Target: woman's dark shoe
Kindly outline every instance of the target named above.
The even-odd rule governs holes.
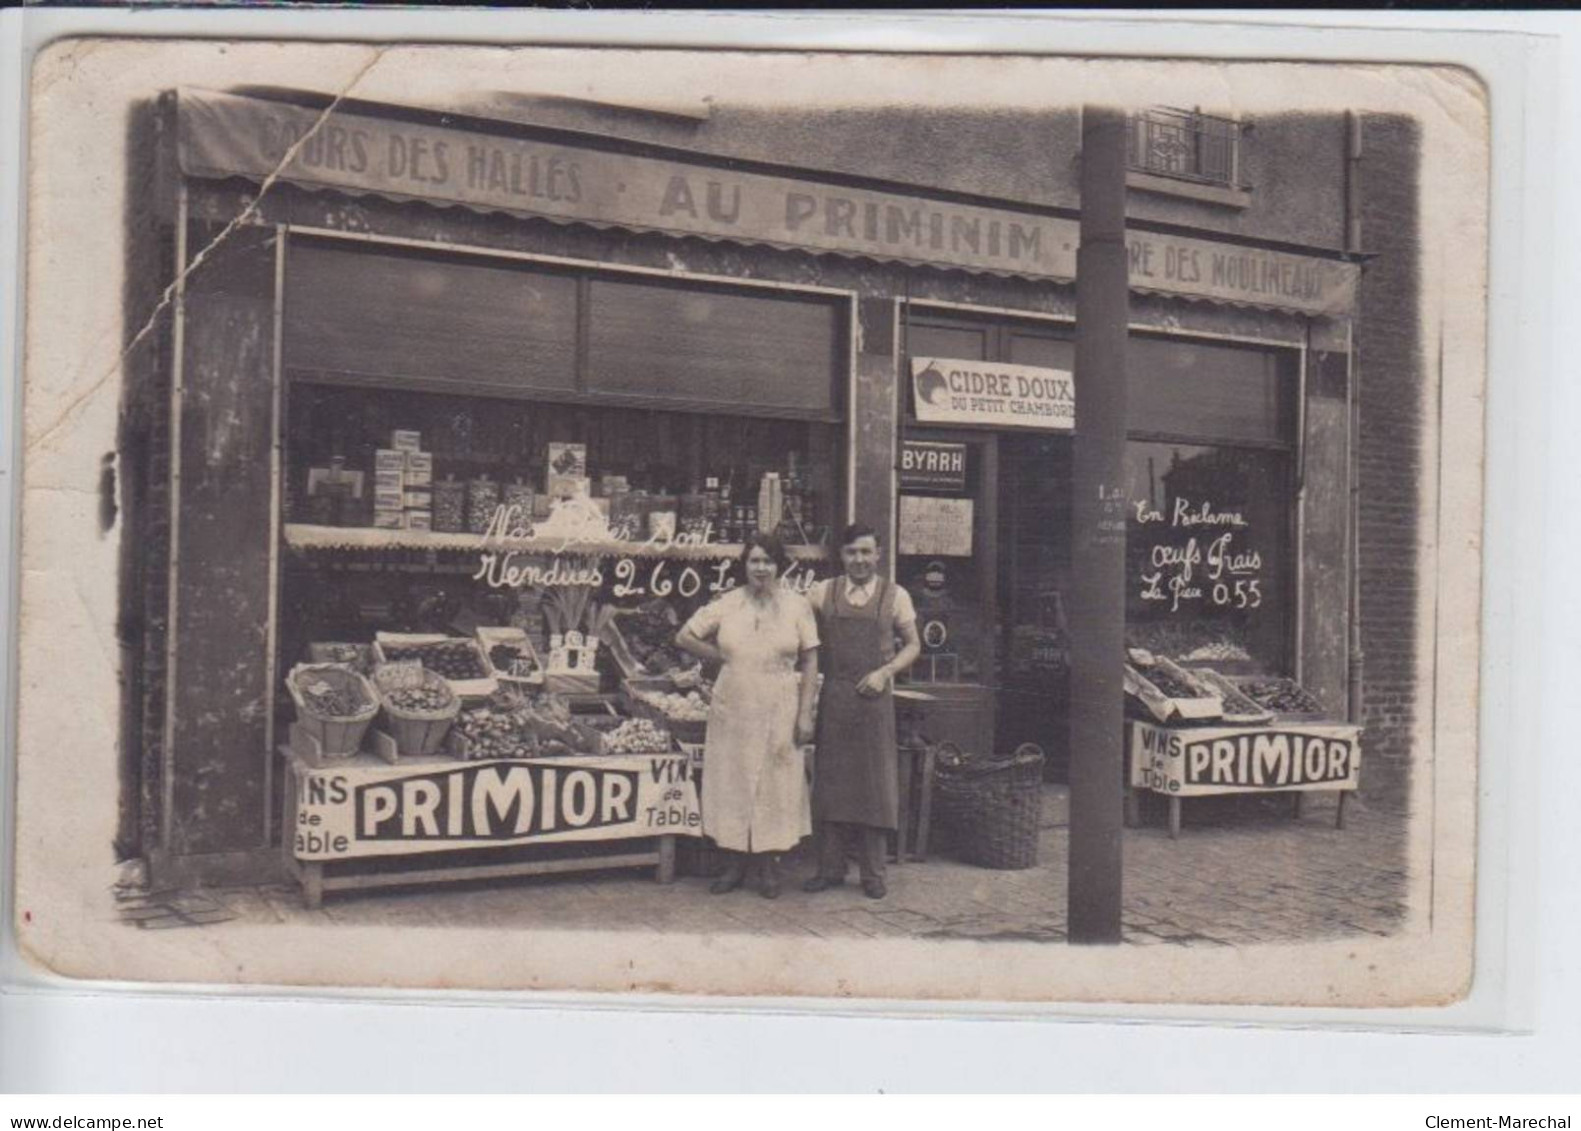
[[[712,894],[719,895],[726,894],[739,888],[744,880],[746,867],[744,861],[734,860],[727,865],[723,873],[711,884],[709,889]]]
[[[772,857],[765,857],[760,866],[759,892],[765,899],[777,899],[781,891],[781,884],[777,864]]]
[[[844,878],[836,879],[828,878],[821,875],[816,875],[803,883],[802,888],[805,893],[817,893],[844,885]]]
[[[867,877],[862,880],[862,888],[865,896],[871,899],[883,899],[887,893],[887,889],[883,880],[876,877]]]

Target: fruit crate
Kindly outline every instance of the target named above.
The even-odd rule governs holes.
[[[521,628],[480,626],[475,630],[478,644],[485,661],[485,670],[500,683],[526,687],[542,687],[545,679],[544,666],[530,637]],[[521,654],[521,663],[513,667],[502,668],[494,662],[496,648],[510,648]]]
[[[486,656],[476,640],[470,637],[451,637],[439,634],[412,634],[378,633],[374,641],[374,656],[378,664],[388,663],[394,658],[423,660],[423,651],[442,645],[457,652],[469,651],[480,675],[474,678],[454,679],[439,673],[447,682],[456,695],[465,698],[487,698],[495,693],[500,685],[493,675]],[[425,662],[425,668],[435,670]]]
[[[1191,697],[1169,695],[1144,673],[1142,667],[1127,662],[1124,666],[1124,690],[1144,706],[1158,722],[1211,720],[1223,717],[1223,700],[1189,672],[1164,658],[1157,658],[1145,667],[1149,670],[1158,670],[1172,682],[1199,690],[1201,695]]]
[[[702,744],[706,739],[707,719],[683,719],[670,716],[657,705],[642,699],[641,694],[686,694],[695,690],[708,702],[710,697],[705,689],[683,687],[671,678],[663,676],[629,678],[623,681],[625,700],[633,714],[647,718],[665,727],[677,741],[688,744]]]
[[[1267,707],[1275,721],[1289,723],[1316,723],[1333,721],[1332,716],[1314,696],[1294,680],[1288,677],[1260,674],[1245,676],[1235,676],[1231,681],[1238,691],[1256,701],[1250,689],[1260,685],[1266,688],[1272,686],[1293,699],[1304,701],[1306,709]]]
[[[1263,725],[1273,720],[1274,713],[1244,694],[1232,680],[1216,670],[1204,668],[1192,668],[1192,673],[1198,681],[1220,694],[1223,704],[1223,718],[1226,722],[1239,725]]]

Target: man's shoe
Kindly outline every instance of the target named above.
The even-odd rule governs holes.
[[[709,889],[712,894],[721,895],[734,891],[741,885],[745,877],[745,864],[737,862],[729,865],[721,876],[712,883]]]
[[[835,879],[825,877],[821,875],[816,875],[802,884],[802,891],[809,893],[818,893],[833,888],[840,887],[845,883],[843,878]]]
[[[887,894],[887,889],[883,880],[876,877],[869,877],[862,880],[862,888],[865,896],[875,900],[884,898]]]

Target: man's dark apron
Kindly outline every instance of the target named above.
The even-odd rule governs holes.
[[[868,602],[858,609],[846,601],[847,582],[842,578],[830,582],[819,610],[824,682],[819,702],[812,814],[816,820],[851,823],[894,830],[898,824],[898,792],[895,717],[892,691],[867,699],[855,689],[864,676],[894,657],[893,586],[881,578]]]

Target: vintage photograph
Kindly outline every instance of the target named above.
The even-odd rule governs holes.
[[[1472,972],[1487,156],[1486,93],[1454,68],[1045,57],[76,39],[38,56],[31,100],[15,926],[25,955],[52,976],[129,981],[1039,1003],[1095,1001],[1365,1006],[1447,1004],[1466,995]]]

